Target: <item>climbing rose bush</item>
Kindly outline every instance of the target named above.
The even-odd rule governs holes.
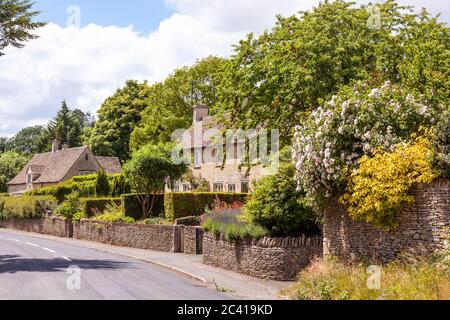
[[[371,156],[374,150],[381,147],[388,151],[392,151],[395,146],[402,142],[408,142],[412,133],[417,131],[420,126],[432,126],[436,121],[436,117],[442,106],[429,107],[423,97],[411,94],[401,87],[387,82],[380,87],[371,88],[365,83],[359,82],[353,87],[346,88],[323,106],[314,111],[303,125],[296,127],[293,148],[293,158],[296,169],[296,178],[298,187],[305,190],[314,204],[337,191],[343,191],[349,176],[358,166],[359,159],[365,155]]]

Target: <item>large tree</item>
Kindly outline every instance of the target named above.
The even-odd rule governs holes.
[[[128,160],[130,157],[130,150],[129,146],[130,136],[134,128],[141,119],[141,113],[148,105],[148,101],[150,94],[150,87],[146,82],[142,83],[135,81],[127,81],[124,87],[117,90],[115,94],[105,100],[98,112],[98,120],[90,133],[89,144],[92,149],[96,154],[106,156],[116,156],[123,160]]]
[[[26,165],[30,158],[28,156],[22,155],[19,153],[9,151],[0,155],[0,193],[7,191],[7,183],[17,175],[20,171]]]
[[[191,67],[186,67],[178,69],[163,82],[155,84],[151,87],[148,99],[148,107],[141,113],[142,119],[137,127],[133,131],[130,144],[132,149],[136,150],[148,143],[163,143],[171,141],[171,136],[174,130],[188,128],[192,123],[192,107],[196,104],[202,103],[210,106],[212,114],[217,112],[218,99],[217,94],[217,87],[221,80],[226,60],[213,56],[209,57],[199,61]]]
[[[37,38],[37,36],[31,32],[45,25],[45,23],[33,21],[33,18],[41,12],[32,9],[33,3],[29,0],[0,0],[0,56],[4,55],[3,51],[6,47],[11,46],[19,48],[23,47],[25,42],[32,39]]]
[[[15,151],[20,153],[29,154],[33,154],[45,152],[49,150],[50,146],[48,137],[49,135],[47,128],[43,126],[39,126],[28,127],[21,130],[14,136],[6,141],[6,146],[7,150]]]
[[[369,79],[378,83],[386,80],[405,83],[412,90],[425,94],[431,99],[439,97],[449,97],[449,29],[424,11],[418,15],[390,0],[378,5],[380,15],[380,24],[370,24],[372,14],[377,18],[377,10],[368,10],[364,7],[354,8],[350,2],[338,0],[333,2],[325,2],[311,11],[287,18],[279,17],[275,27],[258,37],[252,34],[238,44],[228,64],[224,78],[219,90],[222,109],[232,111],[232,122],[244,128],[254,128],[259,124],[280,129],[283,142],[290,143],[294,127],[303,121],[306,115],[336,94],[340,88],[356,81]]]

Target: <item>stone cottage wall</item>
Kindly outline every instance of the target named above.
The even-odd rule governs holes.
[[[198,227],[186,226],[184,230],[184,253],[193,255],[202,254],[203,248],[203,238],[204,232],[202,228]]]
[[[82,220],[79,222],[75,222],[73,226],[73,238],[104,243],[112,245],[166,252],[181,252],[182,248],[181,227],[177,226],[151,225],[131,224],[99,222],[88,220]]]
[[[415,203],[404,207],[399,211],[397,219],[399,225],[395,230],[388,232],[363,222],[356,222],[350,218],[344,206],[339,203],[337,197],[329,202],[324,211],[324,255],[333,255],[346,260],[355,260],[377,263],[388,263],[394,260],[404,253],[423,254],[429,254],[449,247],[450,209],[450,183],[442,179],[438,179],[428,186],[419,186],[410,192],[415,197]]]
[[[205,233],[203,243],[203,260],[205,264],[226,269],[262,279],[284,281],[294,281],[301,270],[308,266],[311,261],[314,257],[321,257],[323,250],[321,237],[310,238],[303,237],[297,238],[264,238],[258,241],[244,241],[236,243],[229,242],[221,239],[217,239],[209,233]]]

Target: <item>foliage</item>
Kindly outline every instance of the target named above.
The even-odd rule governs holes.
[[[256,184],[255,191],[251,196],[250,200],[244,205],[244,213],[246,221],[262,226],[268,230],[271,236],[277,237],[298,236],[305,233],[310,234],[319,232],[319,228],[315,220],[313,210],[302,202],[303,194],[297,190],[297,185],[294,178],[295,174],[295,167],[291,164],[282,164],[278,173],[274,175],[263,178]]]
[[[317,201],[324,196],[329,196],[344,189],[349,174],[358,167],[360,157],[364,155],[371,155],[376,148],[381,147],[392,150],[397,143],[409,141],[412,133],[417,132],[420,126],[431,127],[436,121],[441,110],[440,106],[432,107],[428,106],[420,95],[416,97],[403,88],[388,82],[378,88],[371,88],[365,83],[359,83],[352,87],[343,89],[339,95],[335,96],[325,106],[314,111],[303,125],[297,127],[293,151],[293,157],[297,171],[297,179],[298,185],[306,190],[309,198],[313,198]]]
[[[217,199],[225,203],[232,204],[238,202],[245,202],[249,195],[248,194],[230,193],[166,193],[164,199],[165,218],[169,221],[173,221],[177,219],[189,216],[200,216],[212,208]]]
[[[414,202],[414,197],[407,193],[414,184],[426,184],[432,182],[437,176],[430,163],[433,154],[429,142],[422,137],[406,145],[401,144],[396,147],[393,152],[387,152],[381,149],[376,150],[373,157],[363,156],[360,160],[360,167],[351,176],[347,192],[340,200],[348,206],[348,212],[354,219],[363,220],[378,226],[395,227],[395,217],[396,211],[402,204]]]
[[[167,143],[172,141],[172,134],[175,130],[188,128],[192,123],[192,107],[196,104],[202,103],[211,106],[211,113],[214,113],[218,102],[217,91],[217,87],[222,78],[223,68],[225,60],[218,57],[211,56],[199,61],[195,65],[178,69],[161,83],[156,83],[150,87],[147,102],[148,107],[141,113],[142,119],[132,134],[130,144],[132,150],[136,150],[147,144]]]
[[[111,192],[111,196],[114,197],[118,197],[125,194],[129,194],[131,191],[131,187],[123,174],[118,174],[113,177],[112,181]]]
[[[3,50],[9,46],[20,48],[24,47],[24,42],[37,38],[37,36],[31,32],[43,26],[46,24],[45,23],[33,21],[34,19],[40,12],[32,9],[34,3],[29,0],[2,0],[0,3],[0,56],[4,55]]]
[[[439,123],[436,128],[436,136],[433,143],[434,154],[432,164],[438,171],[441,176],[450,180],[450,110],[449,110],[443,114]]]
[[[57,215],[62,216],[68,219],[72,219],[73,216],[78,213],[82,211],[80,197],[78,193],[70,193],[72,194],[68,195],[67,199],[58,206],[55,212]]]
[[[22,169],[28,162],[30,160],[28,156],[17,153],[18,152],[8,151],[0,155],[0,192],[7,192],[7,183],[15,177]]]
[[[393,263],[382,270],[381,289],[369,289],[367,285],[369,274],[365,265],[349,265],[330,259],[328,260],[315,260],[306,270],[302,271],[296,284],[282,293],[292,299],[305,300],[446,300],[450,299],[450,269],[437,259],[421,259],[409,262],[397,262]]]
[[[13,151],[24,154],[28,154],[32,155],[37,153],[41,153],[49,151],[50,146],[49,139],[49,134],[47,128],[43,126],[38,125],[38,126],[29,127],[22,129],[14,136],[6,140],[5,145],[5,150]]]
[[[154,218],[150,218],[143,220],[143,224],[148,225],[162,225],[166,224],[165,220],[163,218],[159,218],[158,217]]]
[[[187,217],[179,218],[175,220],[175,224],[177,225],[194,226],[200,226],[201,220],[199,216],[189,216]]]
[[[208,181],[200,176],[194,176],[192,170],[188,170],[184,176],[183,174],[182,181],[183,181],[188,183],[191,187],[191,191],[194,192],[210,192],[210,185]]]
[[[211,213],[206,215],[202,221],[202,225],[206,232],[210,232],[217,237],[223,237],[227,241],[238,241],[244,239],[258,239],[267,235],[267,231],[263,227],[247,223],[240,220],[238,214],[231,212],[222,212],[218,213]]]
[[[122,212],[122,208],[119,205],[115,204],[109,204],[111,205],[107,205],[106,209],[103,214],[95,216],[93,220],[106,222],[115,223],[135,223],[134,219],[130,217],[125,217]]]
[[[110,97],[104,101],[98,112],[98,120],[90,133],[89,139],[89,145],[91,149],[96,155],[109,156],[116,156],[123,161],[130,159],[130,151],[129,144],[130,136],[134,128],[141,119],[141,113],[148,105],[148,100],[150,92],[150,87],[146,82],[142,83],[135,81],[127,81],[124,87],[119,89]]]
[[[19,197],[11,197],[3,198],[3,216],[6,218],[21,218],[25,219],[30,218],[39,218],[46,215],[48,211],[53,211],[56,207],[56,201],[53,197],[47,196],[23,196]]]
[[[145,218],[142,210],[142,206],[136,194],[125,194],[121,196],[122,202],[123,211],[124,215],[134,218],[135,220],[139,220]],[[158,194],[159,195],[154,195],[156,199],[152,211],[152,216],[155,217],[164,216],[164,195]]]
[[[184,163],[178,164],[174,163],[171,158],[172,144],[161,144],[157,145],[148,145],[133,153],[132,159],[124,165],[124,173],[134,192],[136,192],[136,196],[142,207],[143,217],[148,218],[152,213],[153,208],[157,200],[157,195],[164,193],[166,184],[180,179],[185,172],[187,168]]]
[[[104,169],[100,167],[100,169],[97,173],[95,184],[95,195],[98,197],[104,197],[109,195],[110,191],[110,186],[109,184],[107,175]]]
[[[355,8],[351,2],[339,0],[331,2],[324,2],[309,12],[302,12],[298,15],[286,18],[279,17],[275,27],[257,37],[252,33],[237,45],[224,74],[222,83],[218,90],[222,109],[232,113],[230,123],[241,128],[254,128],[263,123],[269,128],[280,128],[282,141],[289,143],[292,138],[292,128],[303,121],[305,114],[321,105],[335,94],[344,86],[348,86],[359,80],[367,80],[381,82],[389,80],[394,83],[402,84],[416,94],[424,94],[433,106],[438,103],[449,105],[449,85],[450,61],[448,54],[450,46],[450,29],[424,11],[417,15],[390,0],[376,5],[380,11],[381,25],[372,27],[369,24],[371,11],[365,7]]]
[[[120,206],[122,202],[120,198],[81,198],[80,201],[80,209],[83,213],[85,217],[90,217],[101,214],[102,213],[106,210],[109,205],[115,204],[119,206]]]

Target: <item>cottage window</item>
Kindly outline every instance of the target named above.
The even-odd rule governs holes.
[[[249,191],[249,183],[245,181],[243,182],[241,182],[241,192],[244,193],[249,193],[250,189]]]
[[[237,192],[236,191],[236,185],[234,184],[228,184],[228,192],[233,193]]]
[[[175,193],[180,192],[180,186],[177,184],[175,184],[174,188],[174,192],[177,192]]]
[[[201,167],[202,161],[202,151],[200,148],[199,150],[195,150],[195,156],[194,163],[195,167]]]
[[[224,187],[222,183],[215,183],[214,186],[214,192],[222,192],[224,191]]]
[[[183,187],[183,192],[190,192],[191,190],[191,186],[188,184],[184,184]]]

